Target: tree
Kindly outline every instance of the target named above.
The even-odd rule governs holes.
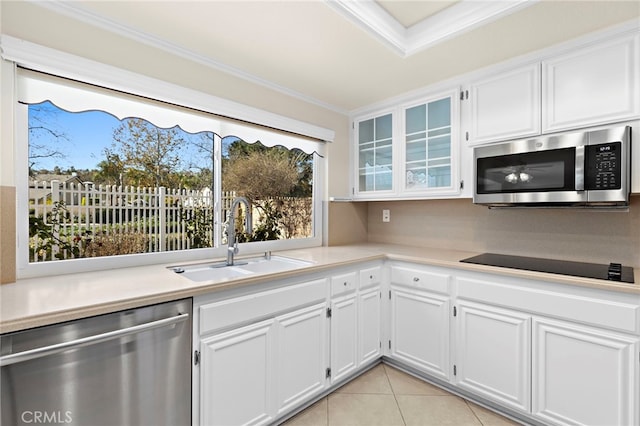
[[[112,146],[113,152],[119,155],[125,165],[125,175],[128,183],[139,186],[174,186],[174,173],[181,163],[180,154],[184,141],[180,130],[176,127],[168,129],[161,129],[142,119],[130,118],[122,121],[120,125],[114,131],[113,136],[114,142]]]
[[[281,146],[267,147],[259,142],[253,143],[248,143],[236,138],[227,146],[226,153],[223,147],[223,154],[226,158],[223,164],[223,187],[227,190],[236,190],[251,199],[254,193],[257,198],[264,197],[308,197],[312,196],[313,156],[295,148],[291,150]]]
[[[296,149],[289,150],[283,147],[266,147],[259,143],[249,144],[240,140],[236,140],[227,145],[223,165],[223,188],[227,191],[231,190],[248,199],[256,208],[260,215],[258,223],[251,236],[242,236],[241,240],[263,241],[281,238],[283,234],[287,239],[299,234],[299,222],[309,222],[311,217],[311,205],[301,211],[301,205],[293,200],[309,199],[312,194],[313,156]]]
[[[29,105],[29,117],[28,121],[29,143],[29,176],[35,175],[35,166],[37,166],[40,160],[48,158],[55,158],[60,159],[65,157],[64,153],[59,149],[62,143],[69,140],[67,135],[59,126],[56,121],[56,115],[61,111],[48,102],[35,105]]]
[[[247,154],[243,159],[236,158],[230,161],[223,170],[223,186],[228,190],[234,190],[254,203],[258,200],[267,198],[287,196],[294,187],[298,181],[298,173],[295,166],[286,155],[279,151],[255,151]]]
[[[93,181],[97,184],[118,185],[122,184],[122,180],[125,170],[125,164],[118,154],[107,148],[103,152],[105,159],[98,163],[96,171],[94,175]]]

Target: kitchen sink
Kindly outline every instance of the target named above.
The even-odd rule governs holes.
[[[177,274],[196,282],[216,280],[222,281],[257,274],[261,274],[282,272],[299,268],[313,264],[311,262],[280,256],[272,256],[268,255],[257,257],[236,259],[233,265],[226,265],[225,261],[200,264],[179,266],[172,266],[168,268]]]

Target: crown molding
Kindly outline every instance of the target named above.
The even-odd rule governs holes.
[[[231,75],[252,83],[300,100],[346,116],[349,112],[343,108],[328,103],[278,84],[224,63],[147,33],[138,30],[132,27],[84,9],[78,2],[58,0],[49,0],[45,1],[35,0],[27,0],[28,2],[81,22],[110,32],[152,47],[165,51],[188,60]]]
[[[1,58],[13,62],[26,68],[73,80],[119,91],[188,108],[288,132],[324,141],[331,142],[335,139],[335,131],[275,113],[174,84],[60,51],[6,35],[1,35],[0,40]]]
[[[513,0],[491,1],[464,0],[408,28],[404,27],[376,2],[371,0],[362,1],[344,0],[325,0],[326,4],[377,39],[399,55],[406,58],[427,48],[500,18],[537,3],[540,0]]]

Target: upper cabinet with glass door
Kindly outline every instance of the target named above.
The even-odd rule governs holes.
[[[359,117],[354,120],[354,175],[355,179],[354,198],[363,200],[427,198],[444,195],[448,197],[459,195],[459,151],[458,147],[459,109],[458,88],[420,99],[410,104],[396,105],[393,109]]]
[[[368,194],[387,195],[393,194],[395,188],[393,176],[394,172],[393,137],[393,113],[388,113],[354,122],[357,157],[357,174],[354,195],[367,197]]]
[[[403,176],[402,189],[403,195],[409,195],[417,193],[431,194],[436,193],[456,193],[458,188],[457,181],[458,160],[457,151],[457,107],[455,94],[457,92],[446,95],[434,97],[425,102],[403,108],[403,137],[402,152],[403,162],[402,166]]]

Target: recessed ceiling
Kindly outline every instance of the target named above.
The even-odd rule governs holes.
[[[388,13],[404,27],[408,28],[461,1],[462,0],[442,1],[435,0],[425,1],[384,0],[380,0],[376,2]]]
[[[536,4],[537,0],[463,0],[433,8],[423,6],[424,2],[417,2],[413,5],[406,2],[387,2],[386,9],[382,3],[374,1],[325,0],[326,4],[378,39],[401,56],[406,57],[416,54],[420,51],[478,27],[486,25],[490,22]],[[392,14],[388,12],[389,8],[404,20],[409,17],[412,10],[414,23],[410,26],[405,25]]]
[[[161,49],[171,51],[182,57],[338,112],[345,113],[434,83],[461,74],[612,25],[640,18],[640,2],[622,1],[467,1],[355,1],[338,0],[278,1],[272,0],[240,1],[104,1],[42,2],[31,0],[11,2],[2,1],[2,32],[30,40],[26,23],[11,18],[12,7],[42,8]],[[457,15],[457,21],[469,20],[465,10],[476,9],[479,4],[485,9],[505,10],[509,13],[495,15],[454,33],[450,33],[433,43],[412,49],[421,34],[430,31]],[[354,5],[365,14],[375,9],[374,17],[387,16],[381,24],[393,26],[401,35],[398,48],[360,20],[345,16],[345,8]],[[42,24],[35,29],[55,34],[56,28],[42,28]]]

